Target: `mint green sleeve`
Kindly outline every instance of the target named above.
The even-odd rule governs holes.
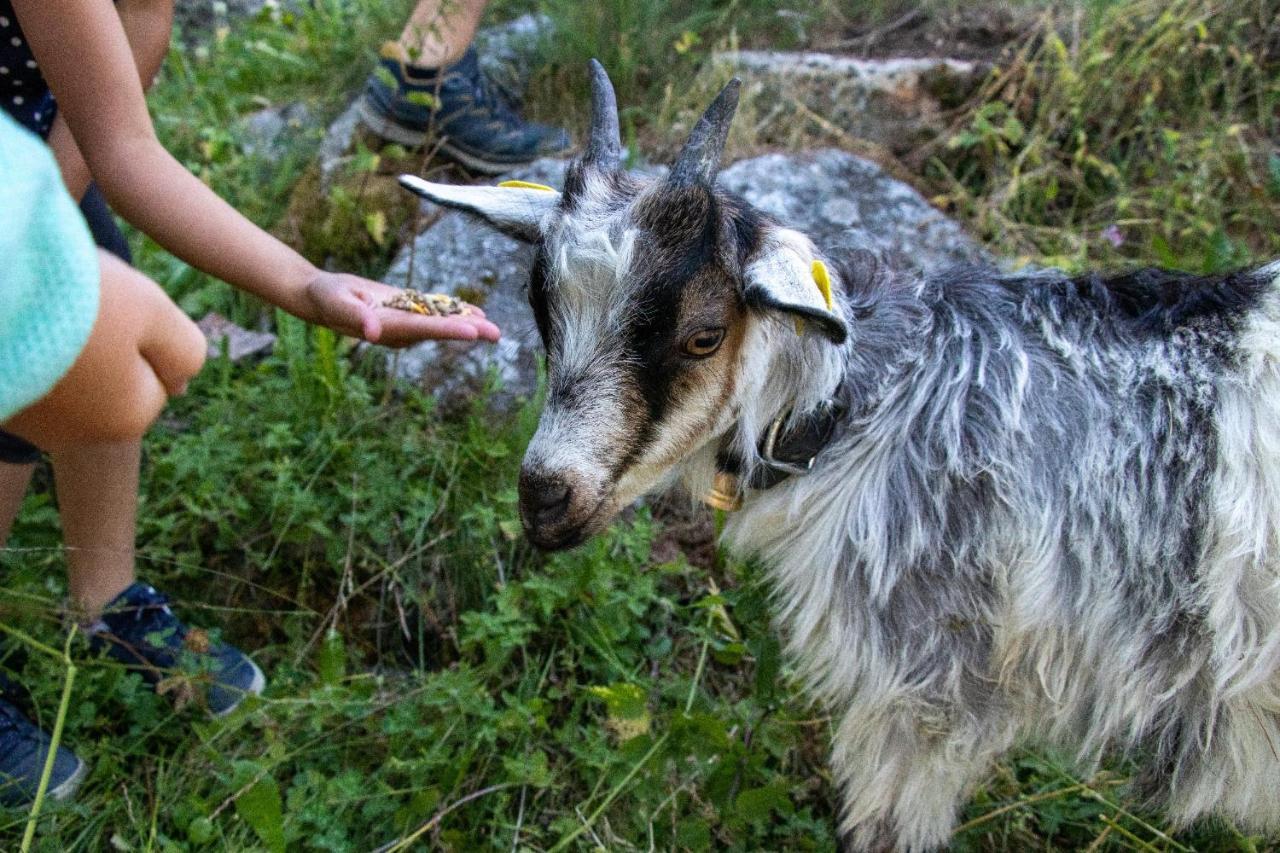
[[[65,188],[50,150],[40,139],[14,122],[5,111],[0,110],[0,423],[45,395],[69,370],[86,343],[97,316],[99,299],[99,269],[96,249],[80,211]]]

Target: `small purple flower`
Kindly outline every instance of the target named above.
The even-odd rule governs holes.
[[[1112,245],[1113,248],[1118,248],[1126,242],[1124,235],[1117,225],[1113,223],[1102,230],[1100,236]]]

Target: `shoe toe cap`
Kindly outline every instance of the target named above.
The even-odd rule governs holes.
[[[218,673],[216,682],[210,686],[208,693],[209,710],[216,716],[223,716],[235,710],[248,695],[260,695],[265,687],[265,676],[259,667],[247,656],[232,647],[224,647],[219,656],[224,662]]]

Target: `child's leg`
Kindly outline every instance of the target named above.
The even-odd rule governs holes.
[[[13,522],[21,506],[34,469],[34,464],[12,464],[6,461],[0,461],[0,549],[4,545],[11,530]],[[4,441],[4,436],[0,434],[0,442]]]
[[[428,68],[442,67],[453,64],[463,56],[472,41],[488,0],[419,0],[398,41],[415,65]]]
[[[140,438],[160,411],[168,394],[178,392],[202,366],[207,344],[196,326],[171,302],[158,285],[109,254],[100,253],[101,301],[92,333],[75,364],[44,398],[4,423],[4,429],[50,450],[68,554],[69,586],[73,603],[92,616],[133,582]]]
[[[69,590],[71,599],[83,618],[95,618],[102,608],[133,583],[135,576],[135,543],[141,443],[135,440],[58,451],[50,454],[67,552]]]

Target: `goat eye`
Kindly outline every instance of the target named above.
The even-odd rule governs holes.
[[[681,348],[684,355],[694,358],[705,358],[715,353],[721,345],[725,336],[726,330],[718,327],[701,329],[695,332],[685,339]]]

